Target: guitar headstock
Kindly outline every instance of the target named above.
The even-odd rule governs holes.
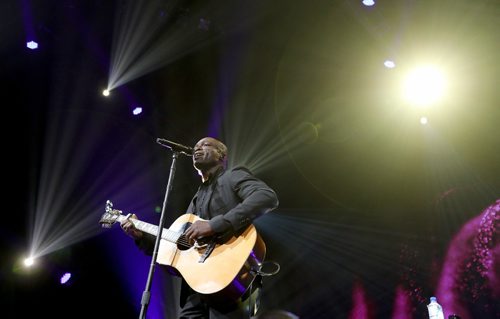
[[[105,209],[105,213],[100,217],[99,224],[104,228],[111,228],[114,223],[117,222],[118,218],[120,217],[122,212],[118,210],[113,209],[113,205],[111,201],[107,200],[106,203]]]

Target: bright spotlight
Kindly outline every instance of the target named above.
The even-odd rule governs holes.
[[[427,117],[422,117],[420,118],[420,122],[422,125],[426,125],[428,122],[428,121]]]
[[[71,273],[67,273],[69,272],[65,273],[65,274],[61,276],[60,281],[61,284],[66,284],[69,280],[71,277]]]
[[[38,48],[38,43],[34,41],[30,41],[26,43],[27,48],[31,49],[33,50]]]
[[[33,266],[34,262],[34,258],[33,257],[29,257],[25,259],[24,260],[24,264],[26,267],[30,267]]]
[[[142,107],[135,107],[133,110],[133,114],[136,115],[140,115],[138,114],[142,113]]]
[[[386,60],[385,62],[384,60],[384,66],[388,68],[394,68],[396,66],[394,61],[390,60]]]
[[[102,94],[105,96],[109,96],[110,95],[110,91],[107,89],[106,89],[102,91]]]
[[[404,96],[412,103],[419,106],[426,106],[435,103],[443,95],[445,87],[445,80],[443,74],[437,69],[431,66],[424,66],[426,67],[421,67],[414,70],[409,74],[404,84]]]
[[[373,6],[375,3],[375,1],[373,0],[363,0],[362,3],[366,6]]]

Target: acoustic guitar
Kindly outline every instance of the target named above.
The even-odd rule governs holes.
[[[204,220],[193,214],[184,214],[177,218],[168,229],[163,227],[156,262],[166,267],[172,274],[182,276],[190,287],[198,293],[218,297],[231,298],[235,300],[241,297],[251,286],[265,257],[266,247],[264,242],[252,224],[238,235],[232,235],[228,238],[211,237],[191,244],[183,234],[190,224],[198,220]],[[159,226],[128,217],[132,214],[123,215],[122,211],[114,209],[111,202],[107,200],[106,209],[99,222],[103,228],[111,228],[114,223],[120,223],[128,219],[134,224],[137,229],[154,236],[158,236]]]

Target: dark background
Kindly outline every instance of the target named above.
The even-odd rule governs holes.
[[[137,318],[149,261],[117,227],[105,231],[97,224],[108,198],[123,212],[134,212],[150,223],[158,223],[171,161],[171,152],[155,143],[157,136],[191,145],[207,134],[227,142],[232,165],[243,162],[278,192],[281,207],[255,222],[267,245],[269,260],[280,263],[280,273],[266,279],[262,310],[283,309],[305,318],[394,318],[399,288],[408,299],[403,318],[425,318],[428,297],[436,294],[453,237],[499,198],[500,170],[498,63],[500,12],[499,1],[381,1],[369,8],[356,1],[143,1],[151,19],[158,19],[158,29],[130,65],[139,65],[148,50],[163,42],[168,49],[160,51],[153,68],[119,86],[106,98],[99,93],[107,86],[116,31],[117,14],[132,6],[130,1],[8,1],[0,3],[0,47],[3,113],[4,212],[1,233],[1,298],[3,318],[52,317]],[[449,93],[437,108],[420,115],[398,97],[399,82],[403,72],[425,58],[443,64],[450,74]],[[467,267],[456,287],[470,318],[498,318],[498,289],[475,287],[473,270]],[[169,224],[186,208],[200,181],[188,158],[180,157],[174,185],[166,211]],[[160,270],[155,273],[151,318],[174,318],[176,282]],[[46,225],[46,243],[57,242],[58,248],[41,257],[34,268],[25,270],[19,262],[32,244],[33,224]],[[499,277],[498,217],[488,233],[494,258],[493,271]],[[39,50],[27,50],[25,43],[32,33],[41,44]],[[477,222],[473,230],[466,230],[464,252],[478,231]],[[59,277],[68,270],[74,274],[68,285],[59,285]],[[384,59],[395,59],[396,69],[383,68]],[[143,114],[131,115],[131,105],[143,105]],[[421,115],[429,116],[430,124],[424,127],[417,122]],[[472,257],[463,255],[458,263],[467,263]],[[147,36],[134,26],[131,33]]]

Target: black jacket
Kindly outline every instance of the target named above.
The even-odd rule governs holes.
[[[210,184],[210,189],[206,195],[208,198],[204,201],[205,205],[201,209],[203,216],[198,216],[208,220],[215,233],[220,234],[231,235],[236,234],[246,229],[252,222],[256,218],[276,208],[279,202],[276,193],[266,184],[261,180],[257,178],[246,168],[239,166],[229,170],[222,170]],[[145,233],[141,239],[135,242],[146,254],[151,255],[154,248],[155,238],[151,235]],[[195,212],[196,204],[200,190],[194,196],[189,205],[186,213],[196,214]]]
[[[252,222],[256,218],[274,209],[278,206],[278,199],[276,193],[266,184],[255,176],[246,168],[240,166],[229,170],[222,170],[206,189],[208,200],[204,200],[201,209],[196,209],[197,201],[200,190],[200,188],[191,201],[186,213],[196,214],[197,211],[201,211],[200,217],[208,220],[215,233],[223,233],[228,232],[237,233],[247,228]]]

